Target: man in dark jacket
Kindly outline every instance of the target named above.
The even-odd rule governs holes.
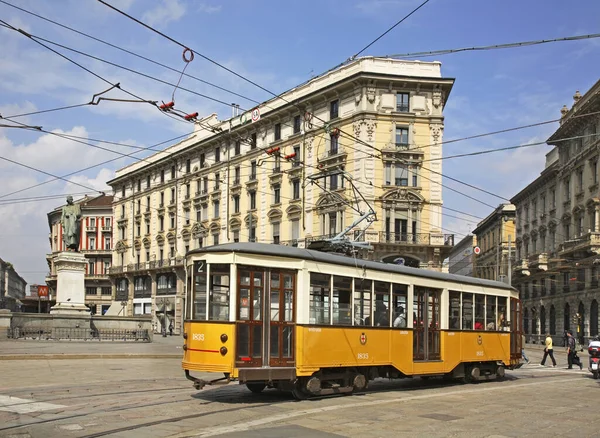
[[[567,333],[568,339],[567,337],[568,357],[568,369],[572,369],[572,365],[575,364],[580,366],[580,371],[582,368],[582,364],[579,358],[576,353],[576,341],[570,330]]]

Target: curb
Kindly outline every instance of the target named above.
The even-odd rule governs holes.
[[[183,354],[103,354],[12,354],[10,355],[0,355],[0,361],[9,360],[62,360],[85,359],[176,359],[183,360]]]

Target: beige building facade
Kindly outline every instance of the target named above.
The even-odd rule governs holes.
[[[250,111],[220,122],[214,114],[198,121],[194,132],[188,139],[118,171],[110,184],[114,188],[115,248],[111,273],[116,300],[127,304],[128,312],[136,312],[141,302],[148,303],[159,328],[173,324],[176,332],[180,330],[185,274],[182,258],[188,250],[226,242],[253,241],[303,247],[346,230],[348,238],[369,242],[373,249],[363,257],[440,271],[453,243],[453,236],[442,233],[441,161],[427,161],[441,157],[444,122],[443,108],[455,80],[442,77],[440,62],[404,61],[368,57],[355,60],[315,78],[259,106],[253,122]],[[374,214],[367,220],[357,220],[372,209]]]
[[[113,301],[112,286],[108,275],[112,262],[113,236],[113,214],[112,205],[113,197],[108,195],[102,195],[95,197],[85,197],[74,202],[80,205],[82,213],[79,252],[85,256],[87,263],[84,281],[85,287],[85,305],[90,308],[91,313],[101,315],[108,311]],[[51,296],[56,297],[57,281],[57,274],[54,263],[58,253],[65,250],[61,220],[63,205],[48,213],[48,222],[50,230],[49,239],[51,251],[46,257],[48,263],[49,271],[46,277],[46,283],[49,287]]]
[[[600,111],[600,80],[583,96],[577,91],[573,97],[574,103],[570,109],[563,107],[560,126],[547,142],[555,148],[546,155],[546,165],[539,177],[511,199],[517,209],[517,253],[514,268],[513,286],[519,289],[523,303],[524,329],[529,338],[534,341],[540,339],[547,332],[561,340],[565,330],[570,330],[582,340],[598,334],[598,302],[600,298],[599,278],[600,260],[600,196],[598,163],[600,156],[600,115],[585,115]]]
[[[516,209],[514,205],[510,204],[502,204],[476,226],[473,231],[480,253],[473,256],[473,271],[475,277],[480,278],[494,280],[509,283],[509,270],[510,268],[509,257],[513,257],[516,237],[515,225]]]

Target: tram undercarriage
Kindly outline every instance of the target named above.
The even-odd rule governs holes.
[[[275,368],[250,369],[244,370],[249,372],[241,372],[239,378],[234,379],[227,373],[221,378],[208,381],[192,377],[186,369],[186,377],[194,382],[194,387],[199,390],[208,385],[222,385],[237,380],[241,386],[245,384],[252,393],[260,393],[266,388],[273,388],[283,391],[290,391],[296,399],[302,400],[314,397],[340,394],[354,394],[366,391],[369,382],[379,378],[395,379],[412,378],[418,377],[425,380],[432,378],[441,378],[448,381],[459,380],[465,383],[472,383],[491,380],[499,380],[505,378],[505,365],[501,362],[489,361],[486,362],[461,363],[452,371],[448,373],[417,375],[406,375],[392,366],[352,367],[338,368],[324,368],[310,376],[295,377],[295,369],[289,368],[284,370]],[[266,378],[249,380],[248,376],[258,377],[263,373]]]

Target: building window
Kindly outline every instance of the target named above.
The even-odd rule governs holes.
[[[175,188],[171,188],[171,195],[170,202],[171,204],[175,204],[176,200],[176,192]]]
[[[255,161],[251,161],[251,171],[250,180],[256,180],[257,178],[257,162]]]
[[[237,243],[241,240],[239,240],[240,236],[240,232],[236,230],[237,231],[233,231],[233,240],[236,244]]]
[[[185,185],[185,198],[188,199],[190,198],[191,191],[191,187],[189,183]]]
[[[95,287],[86,287],[86,295],[97,295],[97,291]]]
[[[136,227],[136,235],[138,238],[141,234],[141,226],[140,222],[137,222]]]
[[[233,184],[235,185],[240,184],[241,174],[241,170],[240,166],[236,166],[234,169],[234,179]]]
[[[273,203],[276,204],[280,204],[281,200],[280,193],[281,189],[279,184],[275,184],[274,186],[273,184]]]
[[[190,173],[191,171],[191,161],[192,160],[188,159],[186,161],[186,173]]]
[[[293,219],[295,220],[291,220],[291,234],[292,240],[296,242],[299,239],[300,235],[300,223],[299,219]],[[295,247],[298,244],[296,243]]]
[[[564,182],[564,190],[565,200],[568,201],[571,199],[570,187],[570,183],[569,179],[566,179]]]
[[[292,167],[298,167],[300,164],[300,147],[301,146],[297,145],[293,147],[293,151],[294,157],[292,161]]]
[[[256,191],[251,191],[249,192],[250,200],[250,208],[251,210],[255,210],[256,208]]]
[[[160,175],[160,182],[163,183],[165,182],[165,171],[163,170],[161,170]]]
[[[257,135],[256,133],[252,133],[251,136],[251,140],[250,147],[251,145],[251,150],[256,149],[257,145]]]
[[[196,220],[197,222],[201,222],[202,214],[201,215],[201,210],[202,209],[198,208],[196,210]]]
[[[170,247],[170,258],[174,258],[175,256],[175,247],[176,246],[172,245]]]
[[[220,162],[220,149],[221,148],[217,147],[215,149],[215,162]]]
[[[273,243],[275,244],[279,244],[280,242],[280,224],[278,221],[277,223],[273,223],[272,226]]]
[[[338,135],[334,134],[330,134],[330,146],[329,155],[336,155],[338,152],[339,139]]]
[[[274,141],[277,141],[281,139],[281,125],[280,123],[276,123],[274,127]]]
[[[175,229],[176,227],[175,219],[175,215],[171,214],[170,217],[170,227],[171,229]]]
[[[301,120],[300,115],[298,115],[294,117],[293,122],[293,133],[295,134],[300,132],[301,126]]]
[[[171,180],[175,179],[176,175],[176,170],[175,166],[172,166],[171,169]]]
[[[249,242],[256,242],[256,228],[255,226],[251,226],[249,230]]]
[[[409,132],[408,128],[404,127],[396,127],[396,137],[395,142],[397,147],[405,149],[408,148],[409,144]]]
[[[213,245],[218,245],[219,243],[219,235],[220,234],[216,233],[214,234],[213,235]]]
[[[597,171],[598,163],[597,161],[593,161],[590,165],[592,174],[592,184],[597,184],[598,182],[598,175]]]
[[[150,233],[150,222],[148,221],[146,221],[146,235],[149,235]]]
[[[104,249],[109,250],[111,249],[111,238],[106,236],[105,241]]]
[[[215,218],[219,218],[219,215],[220,205],[219,201],[214,201],[214,213],[213,217]]]
[[[409,112],[410,108],[409,107],[409,93],[397,93],[396,107],[396,111],[399,112]]]
[[[239,213],[240,211],[240,196],[238,195],[234,195],[233,197],[233,201],[234,213]]]
[[[215,191],[219,190],[220,184],[220,173],[216,171],[215,176],[214,189]]]
[[[121,189],[122,197],[125,197],[125,192],[126,188],[125,190],[125,185],[123,185]]]
[[[292,182],[292,199],[295,200],[300,199],[300,180],[298,179],[294,179]]]
[[[555,209],[556,207],[556,202],[555,189],[551,189],[550,192],[550,207],[551,209]]]
[[[95,250],[96,248],[96,241],[94,237],[90,237],[89,242],[89,249],[91,250]]]
[[[164,207],[164,192],[160,192],[160,202],[159,206],[160,208]]]
[[[101,290],[101,295],[108,296],[112,295],[112,291],[111,287],[102,287]]]
[[[577,172],[577,193],[579,193],[583,191],[583,170],[581,169],[580,168]]]
[[[234,146],[234,155],[239,155],[241,152],[241,144],[240,140],[236,140]]]
[[[137,181],[137,190],[138,192],[141,191],[141,181],[139,178]]]
[[[333,119],[337,118],[339,115],[339,100],[335,100],[330,103],[330,120]]]
[[[160,216],[158,217],[159,221],[159,231],[164,231],[164,216]]]
[[[190,224],[190,211],[189,209],[185,209],[184,212],[185,224],[188,225]]]
[[[209,181],[208,177],[204,177],[203,180],[203,193],[208,193],[208,181]]]
[[[205,154],[203,153],[201,153],[200,156],[200,166],[201,168],[205,166],[205,162],[206,162],[205,158]]]
[[[111,265],[111,261],[106,260],[103,265],[104,267],[104,274],[109,274],[109,272]]]
[[[146,178],[146,188],[150,188],[151,183],[151,179],[149,175]]]
[[[90,226],[91,228],[95,228],[96,224],[96,222],[95,218],[90,218]]]

